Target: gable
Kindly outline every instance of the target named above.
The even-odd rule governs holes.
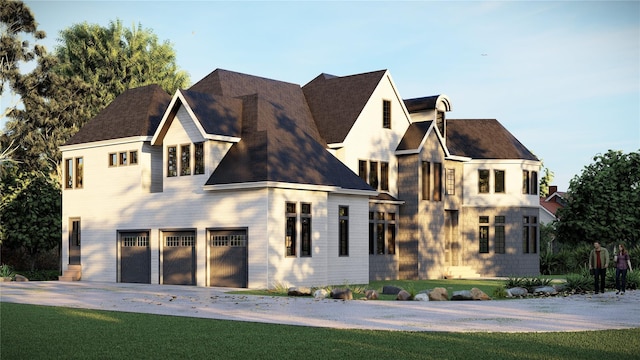
[[[342,77],[321,74],[302,88],[308,104],[321,136],[330,144],[343,142],[387,70],[378,71]]]
[[[171,98],[159,85],[149,85],[142,87],[126,90],[97,115],[86,123],[76,134],[67,141],[64,145],[70,145],[138,136],[152,136],[159,124]]]

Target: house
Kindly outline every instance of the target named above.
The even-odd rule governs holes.
[[[549,224],[553,222],[557,219],[556,214],[557,210],[566,206],[566,202],[565,198],[566,194],[565,192],[559,192],[556,186],[549,186],[549,195],[546,197],[540,197],[540,224]]]
[[[468,275],[538,275],[538,216],[537,175],[541,162],[496,120],[446,120],[452,104],[446,95],[403,100],[388,70],[346,76],[320,75],[304,86],[218,69],[189,88],[169,96],[155,84],[125,91],[61,147],[63,162],[63,280],[75,280],[263,288],[285,285],[315,286],[346,283],[357,284],[376,279],[418,279]]]

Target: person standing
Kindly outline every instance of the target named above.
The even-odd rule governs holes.
[[[618,253],[614,255],[614,261],[616,268],[616,273],[615,282],[617,291],[616,294],[622,293],[624,295],[626,288],[626,279],[627,271],[632,272],[630,257],[624,245],[619,243],[619,249]]]
[[[606,270],[609,264],[609,254],[607,249],[602,247],[599,242],[594,242],[594,248],[591,252],[589,258],[589,268],[592,272],[594,276],[594,282],[595,294],[598,294],[600,292],[605,293],[605,284]]]

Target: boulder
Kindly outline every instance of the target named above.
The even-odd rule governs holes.
[[[428,293],[429,299],[431,301],[447,301],[449,300],[448,293],[446,289],[441,287],[436,287]]]
[[[479,289],[477,288],[472,288],[470,292],[471,296],[473,300],[493,300],[488,295]]]
[[[391,295],[397,295],[402,289],[398,287],[390,285],[385,285],[382,290],[382,294]]]
[[[346,300],[352,300],[353,298],[352,292],[351,289],[346,288],[339,288],[337,289],[333,289],[331,292],[331,298],[335,299]]]
[[[525,296],[528,294],[528,290],[525,288],[519,287],[515,287],[506,290],[507,292],[507,297],[520,297]]]
[[[377,300],[379,297],[378,292],[375,290],[366,290],[365,295],[366,299],[369,300]]]
[[[410,293],[404,290],[402,290],[397,294],[396,299],[396,300],[403,301],[411,300],[411,298],[412,298]]]
[[[535,295],[556,295],[559,293],[558,292],[554,287],[550,286],[547,286],[543,287],[535,288],[533,292],[534,294]]]
[[[418,293],[414,298],[415,301],[429,301],[429,297],[427,293]]]
[[[467,290],[462,290],[458,291],[455,291],[452,293],[451,300],[459,301],[462,300],[473,300],[472,296],[471,291]]]
[[[323,289],[317,289],[313,294],[314,298],[317,299],[325,299],[329,294],[327,290]]]
[[[288,290],[288,295],[291,296],[307,296],[311,295],[311,291],[309,288],[299,287],[301,288],[295,287],[290,287]]]
[[[17,274],[16,274],[14,278],[14,281],[19,282],[27,282],[30,280],[24,276]]]

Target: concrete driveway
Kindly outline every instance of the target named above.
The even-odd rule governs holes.
[[[640,327],[640,291],[629,291],[623,296],[611,292],[595,295],[578,295],[563,297],[510,300],[426,302],[412,301],[318,300],[307,297],[301,298],[228,294],[233,289],[184,286],[89,282],[53,282],[20,282],[0,283],[0,301],[5,302],[178,316],[333,328],[408,331],[485,332],[529,332],[578,331],[633,328]]]

